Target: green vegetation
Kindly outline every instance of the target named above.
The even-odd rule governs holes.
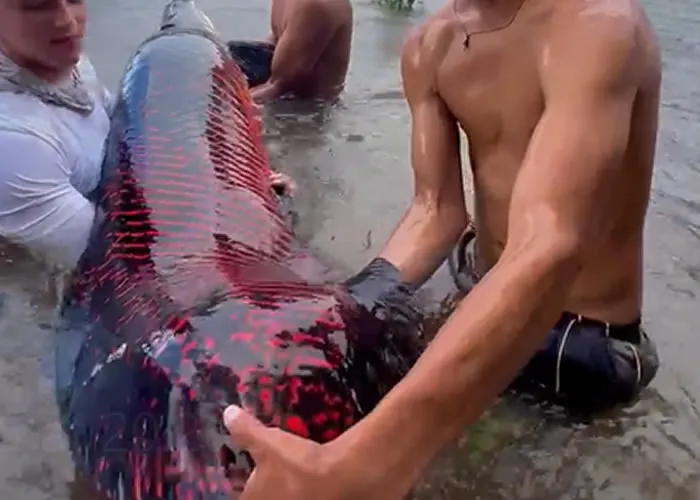
[[[411,11],[416,3],[416,0],[375,0],[378,5],[389,8],[393,10],[400,11]]]

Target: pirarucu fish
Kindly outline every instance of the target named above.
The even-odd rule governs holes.
[[[300,261],[313,262],[313,256],[297,247],[277,208],[259,128],[243,75],[209,21],[191,0],[171,0],[164,11],[161,29],[142,44],[128,64],[119,87],[96,200],[99,213],[91,239],[79,263],[62,308],[62,331],[80,332],[83,340],[72,364],[70,383],[58,390],[59,409],[78,474],[106,498],[191,500],[235,498],[236,492],[255,464],[231,442],[221,423],[222,410],[230,403],[240,404],[266,423],[323,443],[335,437],[365,415],[408,370],[419,354],[418,309],[410,302],[411,290],[384,272],[380,260],[343,284],[328,284],[301,270]]]

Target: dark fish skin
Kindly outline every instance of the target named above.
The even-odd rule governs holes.
[[[63,329],[84,331],[85,338],[74,365],[72,385],[58,395],[60,413],[78,473],[106,498],[137,500],[203,500],[232,499],[255,464],[231,442],[221,424],[221,412],[230,403],[239,403],[267,424],[325,443],[361,419],[408,370],[420,352],[418,309],[409,304],[409,292],[395,294],[396,304],[376,303],[365,288],[327,284],[296,271],[301,260],[314,261],[314,256],[298,249],[277,210],[259,130],[242,73],[216,35],[174,27],[163,30],[143,43],[128,65],[120,85],[97,198],[102,213],[62,306]]]

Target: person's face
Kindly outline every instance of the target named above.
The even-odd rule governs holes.
[[[15,62],[31,69],[37,69],[49,72],[65,72],[79,61],[85,29],[86,15],[85,7],[82,0],[0,0],[0,45]]]

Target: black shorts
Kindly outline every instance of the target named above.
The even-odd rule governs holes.
[[[509,389],[562,405],[568,409],[586,413],[603,410],[633,401],[655,376],[659,365],[659,361],[656,347],[643,330],[639,320],[625,325],[616,325],[587,318],[580,315],[564,312],[552,329],[548,332],[544,343],[512,383]],[[475,271],[473,250],[470,243],[474,238],[474,232],[467,232],[462,238],[450,260],[450,269],[458,287],[466,293],[479,280]]]
[[[266,42],[244,41],[229,41],[227,45],[232,56],[240,66],[247,79],[249,86],[252,87],[262,84],[269,79],[274,49],[274,45]]]
[[[613,325],[565,312],[554,327],[548,332],[544,343],[511,385],[511,389],[543,397],[575,411],[586,412],[598,411],[634,401],[655,376],[659,363],[656,347],[643,330],[639,321],[625,325]]]

